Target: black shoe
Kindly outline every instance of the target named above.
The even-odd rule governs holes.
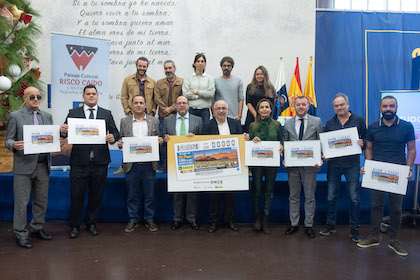
[[[69,234],[69,238],[73,239],[78,237],[79,235],[79,228],[77,227],[72,227]]]
[[[41,240],[52,240],[52,236],[51,236],[46,233],[41,229],[41,230],[31,232],[31,237],[33,238],[37,238]]]
[[[297,226],[290,226],[285,232],[286,235],[291,235],[295,233],[299,230],[299,227]]]
[[[216,223],[210,223],[208,227],[208,232],[210,233],[214,233],[216,231],[217,227]]]
[[[264,215],[262,223],[262,229],[263,233],[268,235],[269,233],[270,235],[270,230],[268,226],[268,216],[266,215]]]
[[[96,226],[97,225],[91,224],[93,225],[88,225],[87,228],[89,233],[93,236],[95,236],[99,234],[99,232]]]
[[[194,221],[192,222],[190,222],[190,224],[191,228],[195,230],[199,230],[199,226],[200,227],[198,223]]]
[[[255,220],[254,225],[253,227],[254,231],[260,231],[262,227],[261,222],[261,218],[259,214],[255,214]]]
[[[232,222],[227,222],[226,224],[227,228],[228,228],[233,231],[237,231],[239,230],[237,226]]]
[[[305,227],[305,234],[310,238],[314,238],[315,236],[315,234],[312,228],[313,227]]]
[[[180,227],[182,226],[182,222],[178,221],[173,221],[171,228],[172,230],[176,230]]]
[[[23,248],[30,249],[32,248],[32,244],[26,239],[18,239],[17,237],[16,242],[18,246]]]

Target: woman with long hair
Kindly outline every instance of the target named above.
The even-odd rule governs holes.
[[[248,132],[250,124],[253,122],[257,114],[256,106],[260,100],[264,98],[267,99],[272,103],[274,103],[274,99],[276,95],[275,89],[269,79],[269,75],[267,69],[263,66],[258,66],[254,72],[253,78],[251,82],[247,87],[246,94],[246,101],[248,110],[245,125],[245,131]]]
[[[190,107],[189,112],[194,115],[198,116],[202,118],[203,122],[209,121],[210,117],[210,109],[215,93],[215,86],[213,77],[205,73],[206,63],[206,58],[203,53],[199,53],[194,57],[194,62],[192,66],[194,69],[194,73],[190,76],[185,78],[182,88],[183,95],[189,100]]]
[[[266,234],[270,233],[268,226],[268,218],[270,213],[274,184],[278,168],[278,167],[259,167],[252,167],[253,181],[253,203],[255,219],[254,228],[255,231],[262,231]],[[281,125],[278,121],[271,118],[273,109],[273,105],[271,101],[267,99],[261,99],[256,106],[256,114],[255,121],[250,126],[249,136],[253,142],[268,141],[281,141],[280,153],[283,151]],[[264,196],[264,213],[261,217],[260,210],[260,202],[262,193]],[[263,177],[265,177],[265,188],[263,188]]]

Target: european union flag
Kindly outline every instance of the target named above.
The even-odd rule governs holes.
[[[82,107],[84,104],[84,102],[82,101],[73,101],[73,110],[75,108]]]

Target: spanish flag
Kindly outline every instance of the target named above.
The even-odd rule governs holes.
[[[295,116],[294,104],[294,100],[299,96],[302,96],[302,91],[301,86],[300,75],[298,57],[297,60],[295,70],[289,91],[288,95],[289,103],[289,107],[281,113],[281,116]]]
[[[308,71],[307,76],[305,87],[304,95],[308,100],[310,104],[310,107],[308,113],[315,116],[316,114],[317,105],[315,92],[314,87],[312,71],[312,57],[311,57]]]

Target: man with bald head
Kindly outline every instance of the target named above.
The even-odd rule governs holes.
[[[32,248],[32,244],[28,239],[29,232],[26,228],[27,220],[27,207],[32,191],[32,220],[30,224],[31,232],[31,237],[43,240],[52,240],[51,236],[44,232],[45,216],[47,207],[50,165],[50,154],[24,154],[23,125],[53,125],[53,120],[50,114],[39,109],[40,103],[42,98],[38,89],[34,87],[29,87],[25,89],[23,98],[25,105],[22,109],[9,114],[7,122],[7,131],[5,147],[14,153],[14,158],[13,171],[14,177],[13,181],[14,203],[13,228],[16,238],[17,246],[24,248]]]
[[[213,106],[213,114],[214,118],[204,124],[202,134],[207,135],[223,135],[242,134],[242,129],[241,124],[239,120],[227,117],[229,109],[227,102],[223,100],[217,100]],[[238,227],[233,223],[234,215],[234,192],[217,192],[215,191],[210,193],[209,218],[209,223],[208,232],[212,233],[216,231],[219,220],[219,210],[222,197],[224,201],[224,224],[230,229],[234,231],[238,231]]]
[[[175,135],[180,136],[184,135],[190,137],[200,133],[203,125],[201,117],[198,117],[189,113],[189,104],[188,99],[184,96],[180,96],[176,99],[175,108],[177,112],[176,114],[165,118],[163,128],[162,135],[164,135],[164,139],[167,143],[171,135]],[[198,217],[198,197],[197,193],[175,193],[173,199],[174,214],[172,228],[174,230],[178,229],[183,223],[185,217],[193,230],[199,230]]]

